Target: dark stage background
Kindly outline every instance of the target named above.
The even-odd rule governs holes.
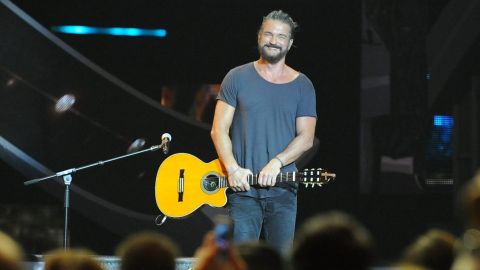
[[[448,230],[456,234],[461,233],[463,220],[456,201],[457,191],[472,174],[477,164],[456,172],[461,178],[448,186],[426,186],[424,180],[436,169],[428,167],[425,153],[431,136],[431,116],[437,113],[454,115],[455,99],[431,97],[427,75],[432,68],[428,52],[428,36],[449,1],[401,1],[395,5],[376,1],[138,1],[31,1],[15,0],[14,4],[27,14],[23,15],[7,0],[0,7],[0,106],[0,132],[3,148],[0,165],[0,228],[10,232],[26,246],[29,253],[42,253],[61,244],[63,220],[63,185],[54,182],[25,187],[23,181],[58,171],[122,155],[136,138],[144,138],[147,146],[160,143],[160,135],[166,131],[173,135],[172,152],[190,152],[206,161],[216,158],[209,135],[208,110],[204,111],[203,122],[197,121],[192,113],[201,86],[220,83],[224,75],[233,67],[257,59],[256,34],[262,17],[275,8],[286,10],[301,26],[286,63],[309,76],[316,88],[318,120],[316,134],[319,141],[318,149],[308,162],[307,167],[325,167],[337,173],[337,180],[324,188],[301,189],[299,195],[298,224],[313,214],[333,210],[342,210],[352,214],[368,227],[377,242],[377,262],[393,261],[417,235],[433,227]],[[89,247],[100,254],[113,254],[116,245],[128,234],[141,230],[153,230],[164,233],[177,241],[186,256],[191,256],[212,223],[208,211],[199,211],[185,219],[167,221],[165,225],[157,226],[153,222],[159,213],[154,200],[155,173],[164,156],[154,152],[74,175],[75,188],[72,194],[71,245]],[[166,28],[167,38],[70,35],[48,32],[53,25],[76,25]],[[381,156],[396,158],[413,157],[415,168],[412,173],[393,173],[382,170]],[[364,85],[367,80],[383,76],[389,77],[388,99],[384,99]],[[76,94],[77,100],[72,110],[60,115],[53,112],[56,100],[66,93]],[[383,51],[387,60],[383,67],[377,52]],[[457,81],[469,80],[468,76],[455,76]],[[449,167],[456,163],[454,157],[446,161]],[[469,112],[463,112],[462,117],[471,119]],[[456,94],[457,100],[463,100],[464,94]]]

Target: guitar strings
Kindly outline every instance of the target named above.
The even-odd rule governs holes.
[[[210,177],[211,176],[202,179],[209,180],[226,180],[227,178],[227,176],[223,176],[217,177],[216,176]],[[314,178],[323,179],[327,182],[334,178],[335,177],[329,176],[322,176],[318,177],[314,177]],[[283,181],[287,180],[287,181],[292,179],[294,177],[292,176],[286,175],[282,175],[280,180]],[[258,179],[258,176],[255,175],[254,177]],[[308,178],[308,176],[304,176],[302,177]]]

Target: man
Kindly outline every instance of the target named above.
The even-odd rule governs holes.
[[[296,192],[298,185],[281,183],[276,186],[276,178],[280,171],[285,172],[296,172],[295,160],[313,145],[316,120],[315,90],[310,80],[303,74],[286,65],[285,58],[293,43],[293,36],[297,25],[290,16],[279,9],[270,13],[264,18],[258,33],[258,46],[260,57],[257,61],[240,66],[231,70],[223,80],[217,101],[211,135],[218,155],[227,170],[229,184],[233,192],[228,195],[228,209],[234,225],[234,242],[259,239],[261,232],[266,242],[278,250],[283,251],[290,245],[294,234],[297,203]],[[258,186],[250,186],[247,180],[247,175],[258,174]]]

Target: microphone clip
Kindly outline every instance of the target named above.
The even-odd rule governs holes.
[[[168,133],[164,133],[162,136],[162,144],[160,145],[164,154],[168,154],[170,146],[171,145],[169,145],[172,139],[172,136]]]

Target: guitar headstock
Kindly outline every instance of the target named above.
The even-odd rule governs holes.
[[[312,186],[310,187],[318,186],[322,186],[335,179],[336,175],[335,173],[328,172],[327,170],[320,168],[316,168],[318,169],[304,169],[301,173],[300,182],[306,186],[307,187]]]

